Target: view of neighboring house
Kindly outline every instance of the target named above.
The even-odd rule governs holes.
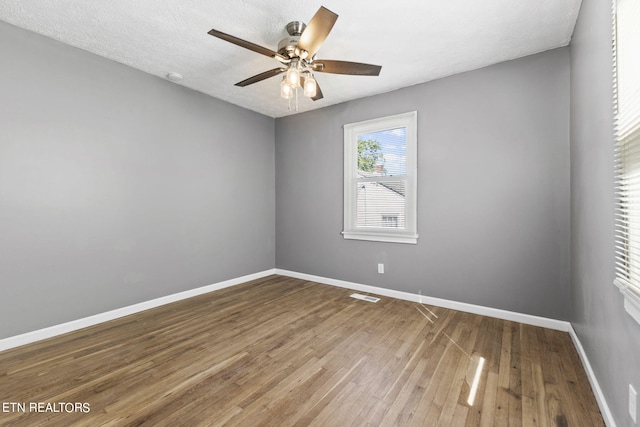
[[[394,228],[405,228],[405,181],[401,179],[394,181],[389,181],[369,180],[372,178],[385,176],[383,165],[376,165],[373,172],[358,171],[358,177],[367,179],[358,182],[357,211],[357,227]]]

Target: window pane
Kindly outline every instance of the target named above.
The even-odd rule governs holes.
[[[358,171],[360,175],[377,176],[397,176],[406,175],[407,171],[406,158],[407,160],[406,127],[399,128],[367,133],[358,134]]]
[[[390,228],[405,229],[406,196],[406,182],[402,180],[396,181],[386,181],[382,182],[378,181],[357,182],[356,195],[357,193],[356,220],[357,227]]]

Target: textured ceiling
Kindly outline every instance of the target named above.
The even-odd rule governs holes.
[[[315,74],[325,98],[314,102],[300,95],[298,108],[301,112],[412,85],[566,45],[570,42],[581,0],[448,0],[378,0],[374,2],[327,0],[240,0],[236,1],[204,0],[118,0],[102,1],[70,0],[1,0],[0,5],[0,20],[19,26],[163,78],[173,71],[185,77],[179,84],[272,117],[279,117],[295,113],[279,95],[279,78],[275,77],[243,88],[234,86],[236,82],[278,66],[277,61],[208,35],[207,31],[213,28],[274,50],[279,40],[287,35],[284,25],[293,20],[308,22],[322,4],[340,17],[318,53],[318,58],[353,61],[382,65],[382,71],[379,77]]]

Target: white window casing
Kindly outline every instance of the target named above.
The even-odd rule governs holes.
[[[616,158],[616,197],[617,201],[616,218],[616,277],[614,283],[624,296],[624,308],[640,324],[640,54],[640,24],[640,0],[613,0],[614,13],[613,32],[613,54]]]
[[[342,233],[345,239],[352,239],[385,242],[417,244],[417,111],[401,114],[344,125],[344,228]],[[373,141],[376,148],[371,156],[379,159],[377,164],[367,163],[368,167],[358,166],[365,154],[359,155],[359,141]]]

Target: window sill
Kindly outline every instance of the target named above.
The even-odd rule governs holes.
[[[635,293],[622,281],[618,279],[614,279],[614,284],[620,291],[624,297],[624,307],[626,311],[634,320],[640,324],[640,297]]]
[[[369,232],[355,231],[343,231],[342,234],[345,239],[362,240],[393,243],[418,244],[417,243],[418,234],[402,234],[404,235],[397,234]]]

